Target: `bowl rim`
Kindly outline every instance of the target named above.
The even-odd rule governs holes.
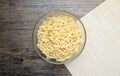
[[[36,27],[40,20],[46,16],[48,14],[54,12],[59,12],[57,11],[68,13],[74,17],[80,22],[82,26],[84,31],[85,39],[84,44],[79,54],[70,61],[69,63],[73,61],[79,56],[80,56],[80,55],[84,49],[86,44],[87,39],[87,35],[86,30],[84,25],[80,19],[80,18],[77,17],[77,16],[70,12],[63,10],[56,10],[52,11],[49,11],[41,16],[35,24],[32,32],[32,42],[34,49],[41,58],[42,59],[47,62],[51,63],[52,64],[58,64],[56,65],[66,64],[67,62],[68,61],[59,62],[61,63],[53,62],[45,58],[40,54],[36,48],[36,46],[34,45],[36,45],[34,41],[35,36],[34,38],[35,35],[35,31]]]

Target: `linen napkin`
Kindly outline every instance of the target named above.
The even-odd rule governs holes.
[[[86,29],[87,35],[87,40],[86,45],[83,51],[79,57],[72,62],[68,64],[65,64],[65,65],[70,72],[71,72],[72,76],[120,76],[120,0],[106,0],[100,5],[92,11],[82,18],[81,19]]]

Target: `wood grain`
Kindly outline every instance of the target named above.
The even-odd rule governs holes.
[[[32,32],[35,24],[41,16],[49,11],[55,10],[59,9],[68,11],[75,14],[79,17],[81,17],[83,16],[94,8],[98,5],[104,1],[105,0],[0,0],[0,76],[71,76],[71,75],[68,70],[63,66],[65,65],[54,65],[46,62],[39,57],[34,50],[32,43]]]

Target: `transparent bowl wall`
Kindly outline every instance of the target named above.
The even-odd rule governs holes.
[[[54,11],[46,13],[48,14],[43,14],[45,15],[41,17],[39,21],[38,21],[34,27],[33,36],[33,43],[35,50],[41,58],[48,62],[55,64],[65,64],[69,63],[79,56],[81,53],[85,45],[86,41],[86,32],[84,27],[82,23],[79,18],[78,18],[73,14],[69,12],[65,11],[57,10],[59,11]],[[37,48],[37,33],[39,28],[45,19],[51,17],[56,16],[60,16],[58,15],[68,16],[72,17],[76,22],[80,28],[81,34],[82,32],[82,37],[81,42],[79,47],[78,52],[74,53],[70,59],[66,59],[65,61],[57,61],[54,59],[46,59],[46,56],[40,51],[41,50]]]

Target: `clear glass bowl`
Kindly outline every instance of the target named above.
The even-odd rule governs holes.
[[[52,11],[47,13],[48,14],[43,14],[45,15],[41,17],[43,18],[40,18],[40,19],[36,24],[34,27],[33,36],[33,43],[35,50],[41,58],[48,62],[55,64],[66,64],[72,61],[80,55],[85,45],[86,41],[86,32],[84,27],[82,23],[79,18],[78,18],[73,14],[69,12],[60,10],[56,11]],[[72,17],[76,22],[81,29],[80,32],[81,30],[82,36],[81,42],[79,47],[78,52],[74,53],[70,59],[66,59],[65,61],[60,61],[62,62],[57,61],[54,59],[47,59],[45,55],[41,52],[39,48],[37,48],[37,34],[39,27],[43,22],[46,18],[52,17],[55,16],[60,16],[58,15],[68,16]]]

